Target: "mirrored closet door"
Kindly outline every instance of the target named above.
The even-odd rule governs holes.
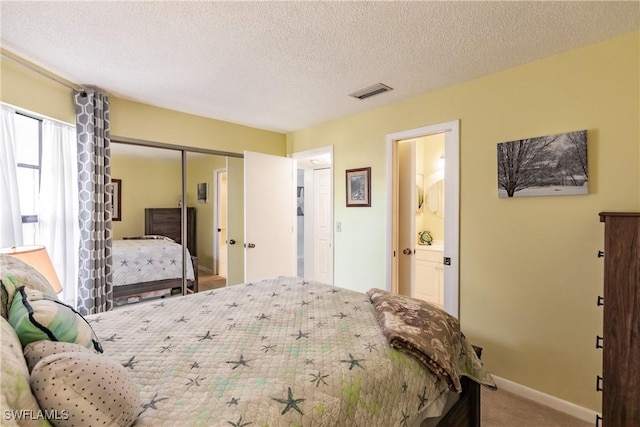
[[[236,273],[243,263],[242,209],[243,211],[242,176],[242,159],[199,152],[186,152],[186,191],[185,200],[189,208],[195,210],[195,222],[197,246],[198,282],[200,291],[218,288],[243,282],[242,277],[237,277]]]
[[[181,151],[111,142],[112,179],[114,183],[114,220],[112,224],[113,254],[114,301],[116,305],[138,301],[143,298],[156,297],[170,293],[173,288],[182,288],[183,271],[193,287],[198,269],[189,262],[183,270],[181,216],[180,204],[182,197],[182,156]],[[190,253],[197,258],[197,250],[192,241],[195,230],[189,230],[186,245]],[[194,216],[192,210],[188,216]]]
[[[117,305],[174,294],[179,294],[219,288],[243,282],[244,253],[243,248],[243,159],[233,155],[189,151],[187,147],[158,145],[151,146],[139,141],[134,143],[124,139],[111,145],[112,178],[114,182],[115,219],[113,223],[114,275],[114,297]]]

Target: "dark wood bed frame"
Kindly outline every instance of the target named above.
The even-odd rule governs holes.
[[[445,415],[437,425],[439,427],[480,427],[480,385],[477,383],[465,377],[461,378],[462,392],[459,399]]]
[[[145,234],[150,235],[160,235],[168,237],[181,244],[182,240],[181,223],[181,208],[147,208],[145,211]],[[167,289],[182,289],[182,278],[145,282],[116,286],[113,287],[113,298],[129,297],[143,293]],[[187,207],[187,248],[190,254],[194,272],[194,280],[187,280],[187,290],[194,293],[198,293],[198,264],[196,238],[195,208]]]
[[[462,392],[459,399],[443,417],[436,426],[449,427],[480,427],[481,417],[480,385],[466,377],[461,377]],[[474,346],[477,355],[481,358],[482,348]]]

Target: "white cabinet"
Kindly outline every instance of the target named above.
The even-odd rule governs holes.
[[[415,252],[413,297],[418,298],[437,305],[442,306],[443,302],[444,269],[442,261],[443,259],[443,251],[441,248],[428,246],[417,246]]]

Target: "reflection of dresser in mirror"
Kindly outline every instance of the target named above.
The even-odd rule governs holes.
[[[413,297],[441,306],[443,305],[443,288],[444,282],[443,249],[442,245],[419,245],[415,248],[414,271],[415,276],[414,280]]]
[[[160,235],[168,237],[180,244],[182,242],[181,227],[181,208],[145,208],[145,235]],[[192,258],[197,256],[195,208],[187,207],[187,248]]]

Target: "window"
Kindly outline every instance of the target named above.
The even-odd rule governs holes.
[[[39,239],[38,214],[38,205],[40,184],[42,141],[42,121],[20,113],[16,113],[15,121],[17,177],[20,200],[20,210],[22,218],[23,240],[23,245],[35,245]]]

